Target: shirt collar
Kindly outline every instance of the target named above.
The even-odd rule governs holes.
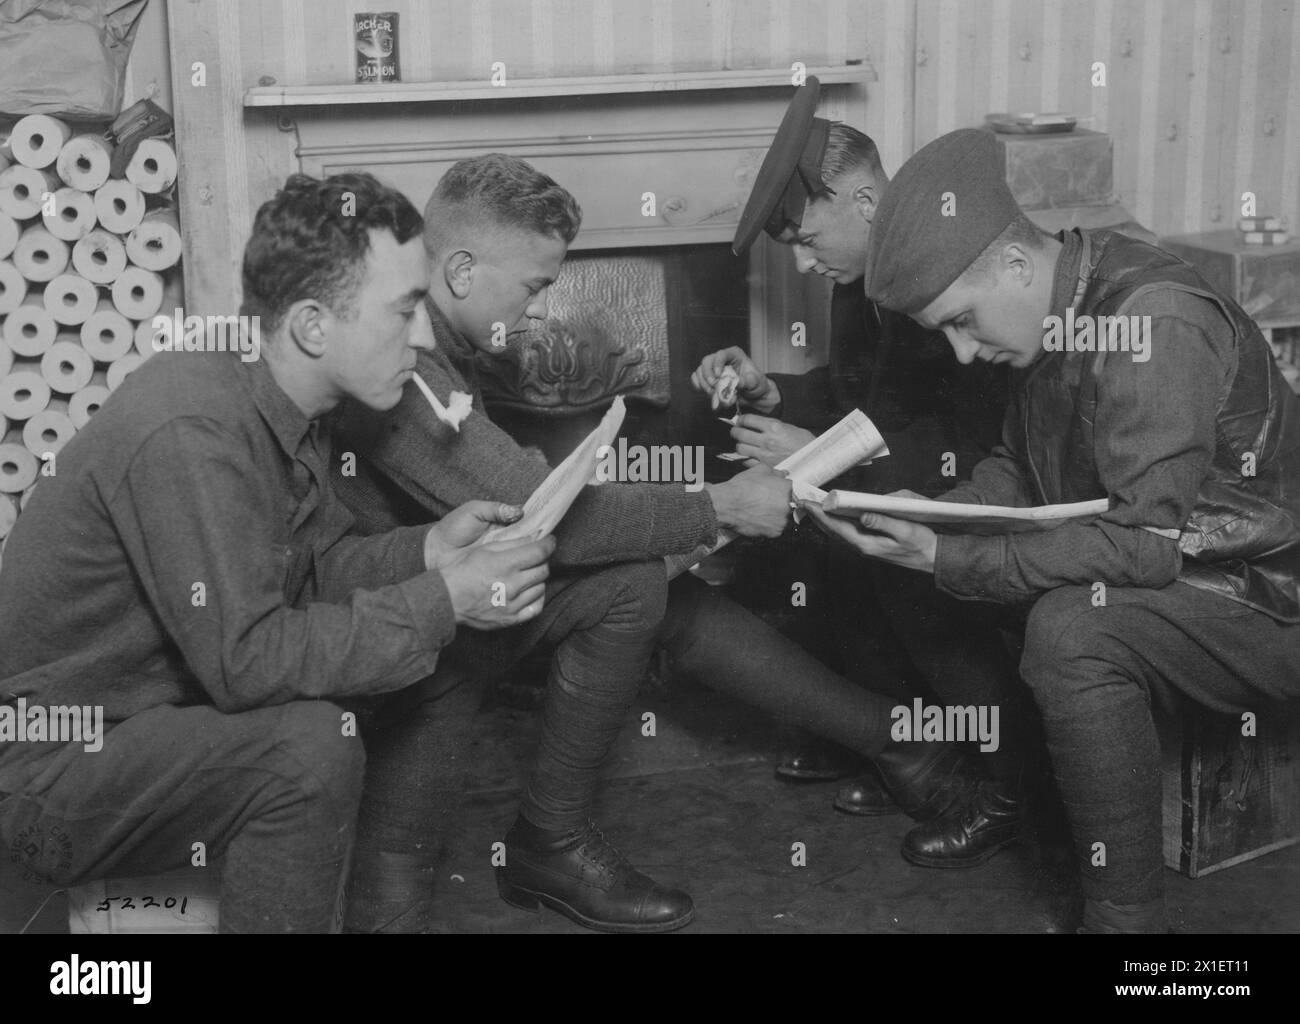
[[[1079,281],[1083,251],[1083,242],[1076,229],[1062,231],[1057,237],[1063,246],[1056,263],[1051,296],[1051,313],[1063,319],[1066,309],[1074,303]]]
[[[236,361],[240,373],[244,374],[245,383],[259,412],[286,453],[291,457],[296,456],[303,441],[314,425],[314,421],[309,420],[276,382],[265,360],[260,358],[250,362]]]

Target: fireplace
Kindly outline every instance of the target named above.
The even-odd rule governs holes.
[[[624,434],[635,443],[703,443],[716,438],[722,426],[711,417],[708,403],[690,389],[689,376],[705,353],[731,345],[749,345],[748,264],[733,257],[725,245],[579,253],[568,258],[550,292],[548,317],[513,342],[504,355],[479,355],[480,378],[492,417],[521,442],[539,447],[552,461],[563,456],[587,432],[617,394],[629,403]]]
[[[733,344],[747,349],[761,370],[801,373],[823,362],[828,284],[796,275],[790,255],[763,236],[741,260],[728,247],[755,175],[792,93],[788,69],[517,81],[504,91],[455,82],[373,88],[268,86],[245,93],[245,120],[282,131],[300,169],[317,176],[362,168],[401,189],[421,208],[441,175],[462,157],[499,150],[527,160],[573,192],[584,210],[583,225],[551,295],[551,318],[505,358],[487,365],[485,380],[495,418],[554,458],[617,393],[628,395],[627,433],[652,443],[705,443],[724,440],[704,398],[691,391],[688,378],[704,353]],[[875,77],[869,66],[859,64],[806,69],[824,82],[820,116],[843,119],[847,94]],[[792,344],[794,323],[804,323],[806,344]]]

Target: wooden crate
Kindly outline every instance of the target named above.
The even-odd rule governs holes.
[[[1160,243],[1161,247],[1191,264],[1214,289],[1237,302],[1262,328],[1300,324],[1300,238],[1279,246],[1249,245],[1241,242],[1236,231],[1232,229],[1193,235],[1166,237]]]
[[[1242,736],[1242,717],[1197,710],[1172,721],[1157,718],[1162,750],[1164,856],[1167,865],[1195,878],[1300,842],[1300,713],[1276,710],[1258,712],[1255,737]]]

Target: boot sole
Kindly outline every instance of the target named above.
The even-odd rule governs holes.
[[[686,926],[693,921],[695,914],[694,908],[681,917],[671,921],[645,924],[605,922],[590,918],[557,898],[544,893],[524,888],[515,884],[498,879],[498,893],[506,903],[519,909],[537,913],[543,905],[587,928],[606,933],[662,933],[677,930]]]
[[[899,850],[903,859],[916,866],[944,869],[959,869],[975,867],[981,865],[1006,848],[1017,843],[1019,836],[1002,841],[975,856],[958,859],[935,857],[910,852],[905,846]]]
[[[903,813],[902,809],[896,805],[891,805],[883,807],[863,807],[859,805],[846,804],[837,800],[833,802],[832,807],[838,812],[854,816],[867,817],[881,817],[895,815]]]

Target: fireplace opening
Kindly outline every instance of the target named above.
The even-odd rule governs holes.
[[[501,356],[479,355],[479,371],[489,415],[522,444],[540,449],[552,465],[562,459],[593,427],[617,395],[624,395],[628,410],[622,434],[632,444],[731,446],[726,426],[716,420],[707,398],[690,387],[690,375],[706,353],[734,345],[748,351],[750,299],[747,262],[734,256],[725,243],[573,253],[569,256],[549,294],[548,318],[514,340]]]

